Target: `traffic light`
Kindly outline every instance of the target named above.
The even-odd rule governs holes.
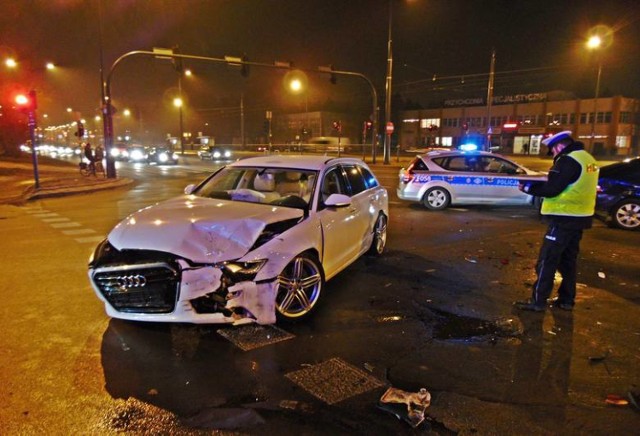
[[[342,126],[341,121],[334,121],[332,125],[334,130],[339,133],[342,131]]]
[[[366,121],[365,126],[366,124],[366,130],[371,130],[372,126],[372,122],[370,121]]]
[[[16,104],[18,109],[22,112],[27,114],[32,112],[37,109],[37,103],[35,90],[32,90],[25,94],[23,93],[16,95],[14,100]]]

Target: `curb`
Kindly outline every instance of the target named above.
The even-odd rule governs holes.
[[[33,192],[26,192],[23,198],[27,201],[44,198],[56,197],[76,194],[81,193],[86,193],[103,190],[119,188],[120,187],[126,186],[134,182],[134,179],[124,178],[113,181],[108,181],[87,186],[72,186],[53,188],[42,188]]]

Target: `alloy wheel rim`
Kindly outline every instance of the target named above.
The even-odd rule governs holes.
[[[309,259],[301,256],[294,259],[294,261],[278,277],[278,292],[276,300],[276,307],[279,313],[286,317],[293,318],[302,316],[310,312],[317,301],[320,294],[322,283],[321,273],[315,263]]]

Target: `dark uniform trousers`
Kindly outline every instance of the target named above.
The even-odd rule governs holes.
[[[582,229],[565,228],[552,224],[548,228],[543,241],[536,267],[538,278],[533,286],[532,302],[538,306],[546,306],[546,301],[550,296],[553,290],[555,274],[557,270],[562,276],[561,284],[558,290],[558,303],[573,306],[575,302],[577,273],[577,259],[579,251],[579,246],[583,231]]]

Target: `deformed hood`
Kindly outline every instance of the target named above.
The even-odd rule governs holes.
[[[241,258],[248,252],[267,224],[302,217],[303,210],[260,204],[198,197],[191,195],[184,195],[137,211],[118,224],[111,232],[108,237],[109,242],[117,249],[137,249],[154,250],[172,253],[195,262],[212,263]]]

